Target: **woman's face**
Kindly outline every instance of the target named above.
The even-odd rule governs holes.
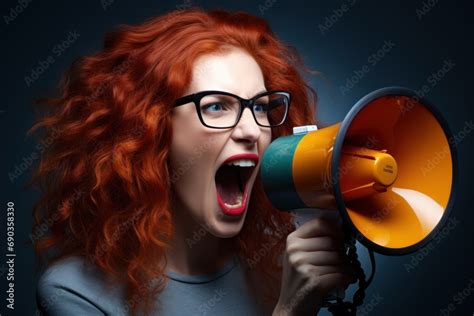
[[[188,103],[174,108],[172,114],[173,136],[170,154],[170,175],[176,198],[173,202],[173,211],[179,211],[181,216],[202,226],[210,233],[221,238],[232,237],[239,233],[244,223],[251,191],[254,183],[262,155],[271,140],[271,128],[258,126],[249,108],[245,109],[236,127],[224,129],[214,129],[206,127],[199,120],[194,103]],[[184,96],[206,90],[215,90],[229,92],[247,100],[266,90],[262,72],[256,61],[243,50],[233,48],[225,53],[204,55],[197,59],[194,65],[192,79]],[[207,108],[211,115],[220,115],[216,112],[224,110],[218,103]],[[223,166],[229,158],[234,159],[233,163],[241,166]],[[250,154],[242,161],[233,155]],[[239,176],[242,180],[239,187]]]

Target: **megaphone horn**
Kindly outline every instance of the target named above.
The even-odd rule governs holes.
[[[293,128],[293,134],[275,139],[265,151],[261,165],[261,178],[265,193],[272,204],[282,211],[305,208],[314,208],[339,210],[345,224],[363,245],[377,252],[388,255],[400,255],[414,252],[432,239],[446,221],[452,207],[457,175],[457,157],[449,128],[439,111],[425,99],[420,97],[412,90],[400,87],[389,87],[372,92],[361,99],[350,111],[342,122],[318,130],[316,126],[301,126]],[[438,159],[433,164],[433,158],[437,152],[444,152],[443,159]]]

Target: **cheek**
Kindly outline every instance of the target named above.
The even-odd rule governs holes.
[[[267,131],[262,133],[260,139],[260,143],[259,145],[261,153],[263,153],[267,148],[271,142],[271,139],[272,135],[271,131]]]
[[[201,210],[205,204],[205,200],[207,184],[205,185],[206,180],[199,176],[201,167],[200,162],[196,157],[192,157],[192,153],[180,148],[182,150],[174,153],[174,156],[171,160],[170,172],[171,174],[170,179],[178,204],[186,213],[191,215],[194,219],[199,219]]]
[[[186,135],[181,135],[174,139],[170,151],[170,177],[171,183],[178,197],[185,206],[191,211],[207,209],[212,201],[210,197],[214,181],[214,175],[215,163],[223,146],[219,143],[219,138],[213,137],[205,133],[190,133]]]
[[[200,195],[200,191],[199,180],[200,180],[202,184],[203,178],[199,179],[200,173],[207,168],[203,164],[203,156],[199,154],[198,148],[191,143],[176,143],[171,147],[170,158],[170,180],[176,191],[180,193],[180,195],[190,196],[194,195],[196,197]]]
[[[173,136],[169,154],[170,156],[170,169],[172,184],[179,187],[183,185],[184,181],[192,177],[194,167],[199,167],[200,159],[200,151],[197,145],[201,142],[204,137],[199,129],[193,123],[189,115],[185,117],[179,117],[174,120],[173,129]]]

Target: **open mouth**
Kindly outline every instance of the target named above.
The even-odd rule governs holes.
[[[255,164],[242,164],[240,165],[222,164],[216,173],[215,178],[218,202],[223,212],[229,215],[239,215],[243,213],[248,199],[248,183],[255,168]]]

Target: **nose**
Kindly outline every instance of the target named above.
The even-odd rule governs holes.
[[[243,141],[252,144],[256,142],[260,136],[261,132],[260,128],[257,124],[250,109],[249,108],[245,108],[240,119],[238,123],[234,128],[232,134],[232,138],[236,141]]]

